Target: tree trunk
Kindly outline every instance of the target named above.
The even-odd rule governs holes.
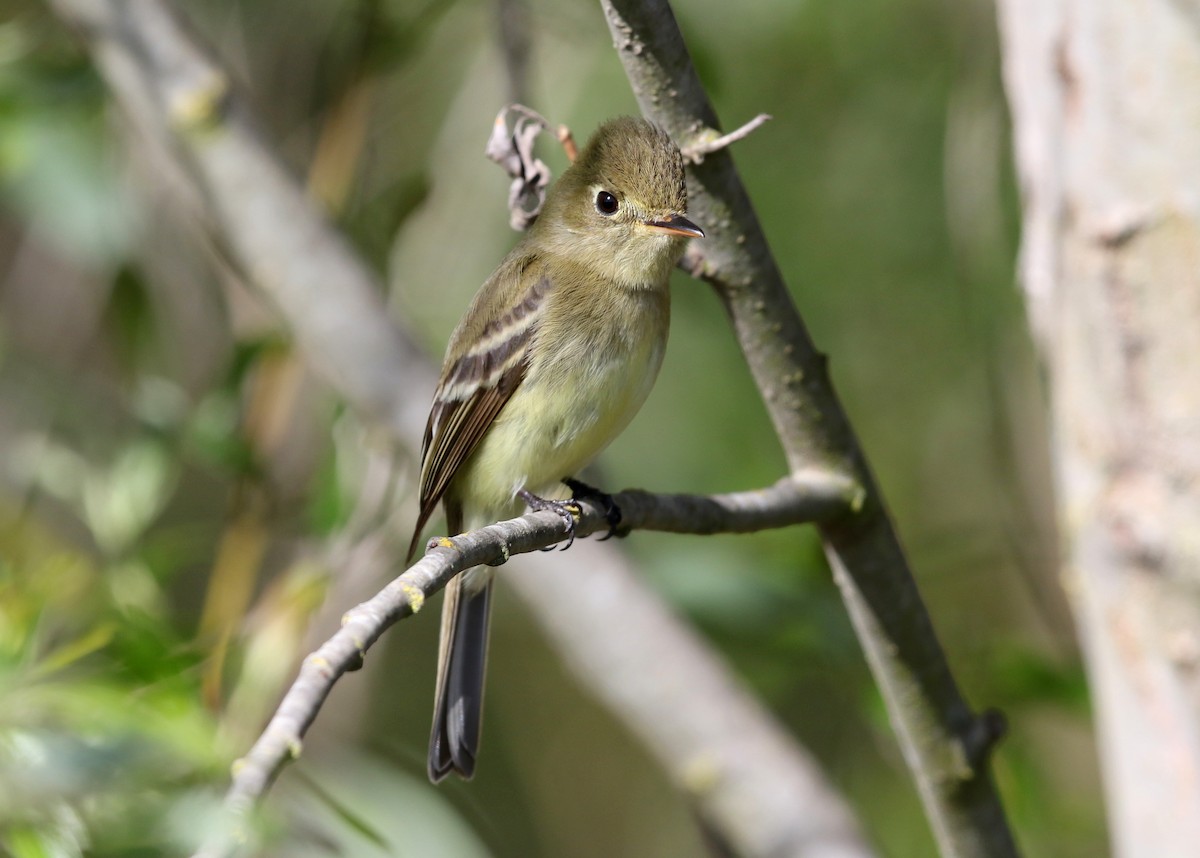
[[[1045,361],[1052,415],[1066,588],[1073,598],[1092,686],[1114,851],[1119,856],[1185,856],[1200,850],[1200,453],[1200,39],[1200,5],[1191,0],[999,0],[1007,88],[1012,109],[1024,206],[1021,270],[1031,322]]]

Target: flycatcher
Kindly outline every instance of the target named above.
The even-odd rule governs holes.
[[[409,555],[440,500],[451,532],[458,533],[518,515],[523,507],[555,509],[572,521],[560,499],[567,496],[562,480],[579,472],[628,424],[650,391],[661,364],[669,329],[669,276],[690,237],[703,237],[703,231],[686,218],[686,188],[681,154],[666,132],[641,119],[619,118],[603,124],[549,192],[540,218],[481,288],[451,337],[423,439],[419,515]],[[467,570],[447,584],[443,606],[434,717],[428,765],[430,779],[437,783],[453,770],[466,779],[474,774],[480,735],[492,570],[481,566]]]

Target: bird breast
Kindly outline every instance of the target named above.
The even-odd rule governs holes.
[[[552,496],[561,491],[560,479],[577,474],[624,429],[648,396],[661,366],[669,324],[669,298],[665,288],[619,289],[599,307],[551,307],[536,336],[545,338],[530,352],[535,356],[521,385],[507,403],[468,464],[474,472],[473,484],[498,504],[497,514],[513,507],[512,498],[521,487],[541,496]],[[573,321],[556,324],[551,314],[564,308]],[[592,311],[608,314],[601,324],[586,315]]]

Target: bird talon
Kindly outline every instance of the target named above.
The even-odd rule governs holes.
[[[562,481],[573,493],[573,501],[591,499],[596,501],[603,507],[606,521],[609,526],[607,533],[596,541],[605,541],[615,536],[625,536],[618,530],[622,519],[621,510],[613,500],[612,496],[574,478],[566,477]]]
[[[526,490],[522,489],[517,494],[533,512],[550,511],[556,513],[563,519],[567,540],[561,550],[565,550],[571,546],[575,539],[576,522],[582,513],[582,507],[573,499],[562,501],[545,499],[537,496]],[[538,549],[543,552],[553,550],[556,545],[551,545]]]

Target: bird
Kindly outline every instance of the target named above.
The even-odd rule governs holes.
[[[480,288],[450,338],[422,442],[418,516],[409,551],[411,559],[426,524],[441,502],[450,533],[461,533],[520,514],[524,507],[558,511],[572,537],[571,480],[626,427],[648,396],[662,363],[669,326],[669,277],[690,238],[703,238],[704,230],[688,219],[684,160],[669,134],[642,118],[622,117],[602,123],[548,192],[543,209],[533,225]],[[461,572],[445,587],[427,775],[436,784],[452,772],[467,780],[474,776],[480,740],[492,580],[492,568],[482,565]]]

